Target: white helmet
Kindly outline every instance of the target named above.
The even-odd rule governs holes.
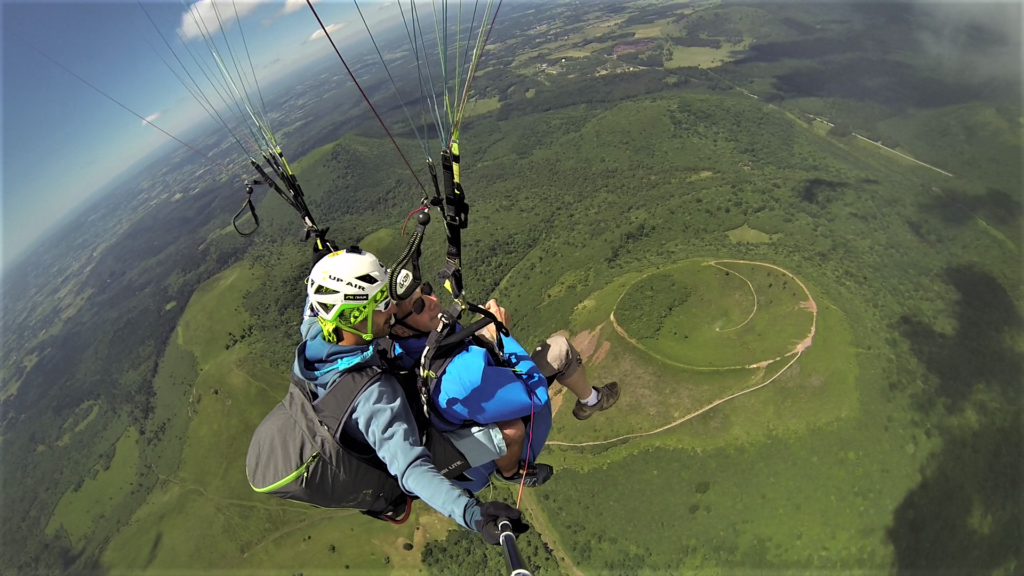
[[[388,271],[375,256],[356,247],[345,250],[334,252],[322,258],[313,268],[307,280],[307,293],[311,304],[318,316],[323,327],[334,326],[359,335],[367,340],[372,340],[372,334],[357,331],[352,327],[367,319],[367,329],[372,332],[372,314],[374,310],[382,312],[386,311],[393,305],[388,293]]]

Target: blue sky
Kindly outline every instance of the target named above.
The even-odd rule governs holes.
[[[136,1],[95,2],[4,2],[2,12],[2,205],[2,266],[6,266],[47,229],[45,225],[58,219],[123,170],[170,139],[38,54],[26,41],[154,124],[179,137],[197,122],[209,118],[149,45],[155,46],[172,65],[178,66]],[[303,63],[334,54],[324,38],[310,38],[320,28],[304,0],[268,1],[235,0],[242,27],[261,85]],[[199,72],[176,36],[195,33],[182,2],[144,2],[147,10],[194,75]],[[318,1],[317,10],[339,44],[364,38],[366,33],[351,1]],[[375,33],[399,13],[393,2],[367,2],[358,2]],[[234,48],[241,46],[231,0],[217,0]],[[208,26],[216,22],[208,0],[188,3],[210,18]],[[201,37],[188,40],[196,49],[203,46]]]

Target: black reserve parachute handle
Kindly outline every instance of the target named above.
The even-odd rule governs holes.
[[[253,185],[261,184],[260,180],[255,180],[246,183],[246,198],[242,206],[232,219],[232,224],[236,232],[243,237],[251,236],[259,227],[260,222],[254,206],[251,200],[251,196],[253,192]],[[240,218],[244,217],[244,213],[247,208],[254,222],[254,227],[249,232],[243,232],[238,225]]]
[[[516,539],[510,521],[504,518],[498,519],[499,540],[504,552],[506,567],[510,576],[533,576],[524,566],[524,563],[516,545]]]
[[[396,263],[392,266],[388,281],[388,287],[389,293],[393,299],[400,301],[408,299],[422,282],[420,266],[421,247],[427,225],[429,225],[431,218],[428,211],[424,210],[417,215],[417,224],[408,244]],[[399,285],[399,278],[401,273],[406,265],[411,265],[412,281],[407,285],[403,287]]]

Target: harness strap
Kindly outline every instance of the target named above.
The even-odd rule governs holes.
[[[400,519],[394,519],[389,515],[387,511],[379,516],[382,519],[394,525],[402,525],[411,517],[412,509],[413,497],[407,495],[406,498],[404,512]],[[366,515],[372,515],[371,513]]]
[[[494,324],[498,332],[504,336],[509,336],[510,333],[505,325],[501,322],[488,310],[475,304],[467,302],[465,307],[470,311],[479,314],[483,317],[462,329],[464,330],[450,335],[438,343],[438,352],[451,345],[467,338],[467,336],[462,336],[460,332],[465,332],[472,335],[489,325]],[[492,344],[496,349],[495,351],[500,358],[504,359],[504,352],[502,340],[498,339]],[[481,347],[489,348],[490,346],[485,345]]]
[[[447,337],[454,328],[462,309],[457,301],[452,306],[440,313],[438,327],[427,338],[420,360],[419,369],[417,373],[417,386],[425,415],[429,418],[430,412],[429,405],[432,383],[437,377],[430,369],[438,349],[438,344]]]
[[[467,228],[469,209],[460,180],[459,156],[458,143],[453,141],[451,147],[443,151],[441,157],[444,198],[443,212],[448,243],[445,268],[437,275],[443,284],[456,300],[461,300],[463,290],[461,264],[461,231]]]
[[[470,344],[485,348],[495,365],[510,368],[500,337],[494,342],[475,337],[475,332],[493,322],[501,334],[508,336],[509,332],[506,327],[484,308],[471,304],[466,307],[485,316],[459,332],[454,330],[463,309],[456,303],[442,313],[438,328],[429,335],[420,360],[420,368],[417,374],[417,385],[426,416],[430,417],[430,403],[433,392],[441,376],[455,357]],[[466,420],[461,423],[454,422],[444,416],[439,410],[433,414],[439,419],[455,428],[481,425],[473,420]],[[435,364],[437,360],[441,360],[440,364]]]

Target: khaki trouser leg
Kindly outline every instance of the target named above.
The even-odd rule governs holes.
[[[533,351],[531,357],[543,375],[547,378],[555,380],[570,390],[581,400],[590,397],[592,390],[586,379],[585,369],[582,364],[582,358],[565,336],[552,336]]]

